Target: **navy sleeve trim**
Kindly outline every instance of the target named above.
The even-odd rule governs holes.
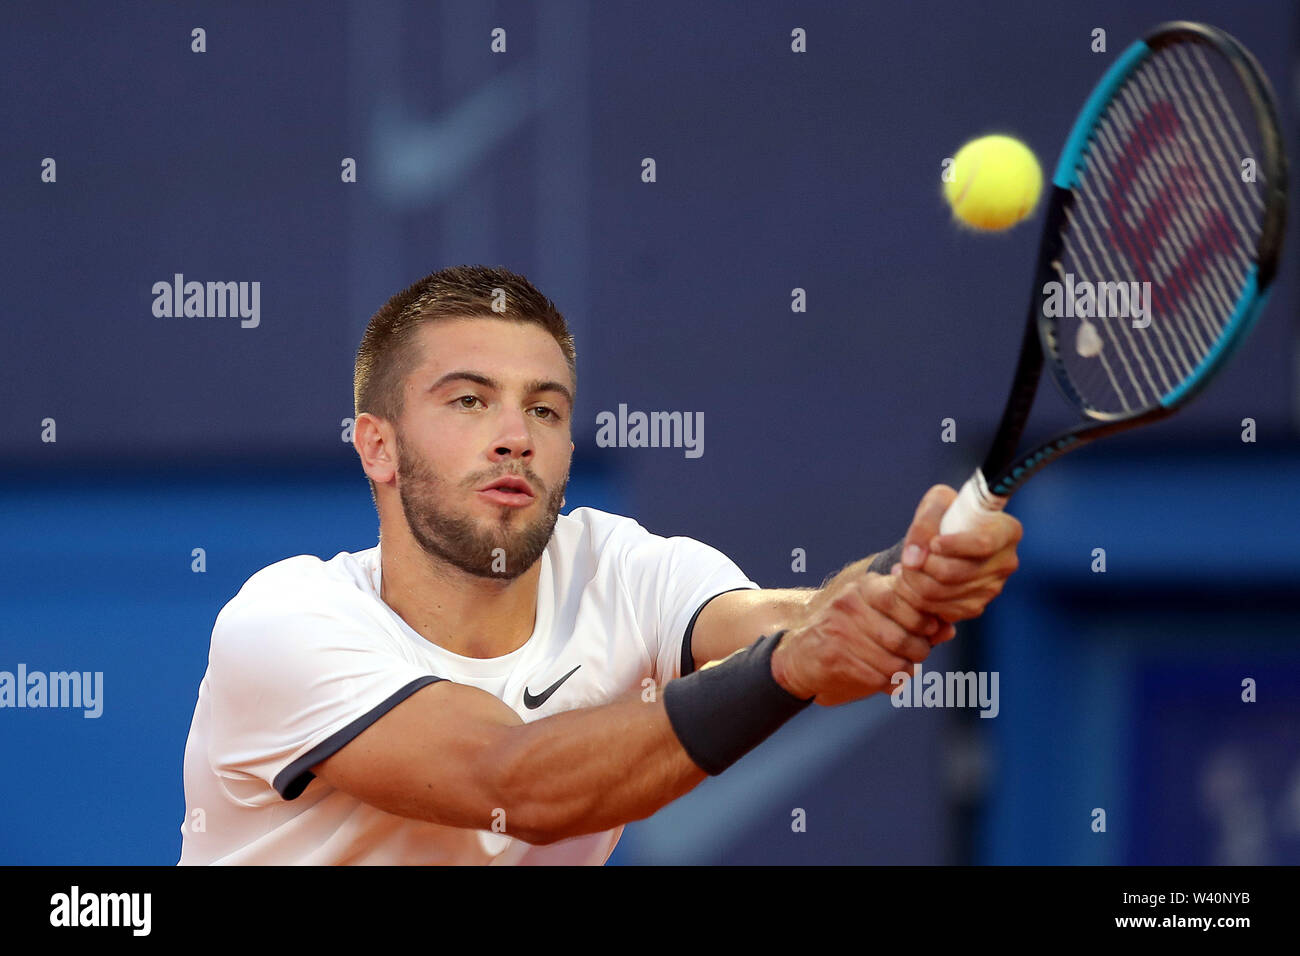
[[[750,590],[754,588],[738,587],[719,592],[705,600],[695,612],[687,626],[682,643],[680,667],[680,676],[684,677],[695,671],[692,649],[692,638],[694,626],[700,614],[707,605],[718,596],[736,591]]]
[[[273,780],[274,789],[287,801],[297,799],[315,777],[310,768],[331,757],[387,713],[417,690],[444,679],[434,676],[424,676],[411,681],[374,708],[332,735],[285,767]]]

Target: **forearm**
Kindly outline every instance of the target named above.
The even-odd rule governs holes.
[[[498,788],[507,831],[531,843],[544,843],[600,831],[646,817],[698,785],[706,775],[687,754],[674,733],[661,699],[648,702],[638,693],[610,704],[571,711],[514,728],[506,736],[498,762]]]
[[[832,576],[819,588],[741,590],[722,594],[710,601],[699,615],[692,635],[691,657],[697,669],[710,661],[724,658],[739,648],[747,646],[760,636],[798,627],[810,614],[818,595],[842,576],[857,574],[867,570],[888,575],[893,562],[901,560],[902,541],[891,547],[851,563]]]
[[[729,591],[713,599],[698,616],[691,640],[691,656],[696,669],[713,660],[721,660],[737,650],[750,645],[761,636],[795,628],[807,613],[810,602],[820,589],[814,588],[752,590]]]

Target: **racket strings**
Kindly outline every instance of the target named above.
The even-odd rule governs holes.
[[[1129,413],[1151,406],[1192,377],[1218,345],[1247,278],[1265,207],[1263,170],[1257,169],[1255,183],[1244,182],[1242,160],[1262,158],[1238,117],[1249,117],[1245,128],[1255,131],[1254,114],[1235,74],[1217,52],[1208,57],[1199,43],[1178,43],[1157,51],[1140,66],[1112,99],[1094,129],[1077,178],[1075,201],[1064,222],[1061,255],[1053,265],[1064,288],[1067,273],[1094,289],[1094,316],[1064,315],[1056,321],[1056,351],[1073,386],[1091,411]],[[1145,327],[1133,327],[1138,303],[1148,306]]]
[[[1077,214],[1069,215],[1067,222],[1073,226],[1076,218],[1082,226],[1067,236],[1065,261],[1071,272],[1086,279],[1119,281],[1120,277],[1136,275],[1132,262],[1134,249],[1118,248],[1111,238],[1112,230],[1106,225],[1107,203],[1094,194],[1094,189],[1087,178],[1080,176],[1079,190],[1086,202],[1076,204]],[[1097,318],[1104,344],[1097,357],[1117,353],[1125,370],[1128,387],[1122,387],[1109,371],[1108,363],[1102,363],[1120,411],[1152,405],[1158,396],[1173,386],[1165,364],[1158,361],[1159,355],[1145,346],[1141,331],[1132,329],[1131,319],[1124,315]],[[1098,393],[1093,377],[1086,375],[1087,365],[1067,363],[1084,396],[1092,406],[1112,411],[1114,404]],[[1120,153],[1122,149],[1111,130],[1103,127],[1095,136],[1103,152]],[[1099,167],[1103,176],[1113,178],[1104,167]],[[1168,344],[1160,339],[1161,346],[1168,354]],[[1074,254],[1076,246],[1083,254],[1082,258]]]
[[[1127,230],[1124,235],[1135,258],[1146,256],[1154,260],[1150,278],[1159,286],[1154,303],[1162,313],[1170,313],[1180,335],[1190,340],[1199,357],[1206,353],[1220,330],[1209,327],[1210,342],[1196,333],[1197,324],[1178,323],[1184,315],[1168,308],[1171,299],[1191,308],[1206,323],[1209,309],[1187,278],[1187,265],[1204,259],[1206,250],[1221,253],[1235,248],[1221,236],[1222,219],[1202,197],[1208,193],[1207,183],[1196,166],[1189,164],[1180,139],[1169,136],[1169,105],[1164,102],[1150,103],[1158,93],[1153,82],[1147,90],[1148,102],[1141,102],[1143,85],[1139,81],[1123,91],[1121,100],[1159,121],[1152,124],[1161,132],[1152,158],[1164,167],[1159,174],[1171,184],[1170,194],[1179,193],[1177,199],[1186,205],[1197,229],[1201,230],[1203,250],[1189,244],[1187,223],[1181,219],[1172,219],[1168,212],[1171,202],[1161,202],[1161,193],[1149,182],[1139,183],[1136,192],[1140,200],[1157,203],[1156,209],[1146,215],[1149,232]],[[1171,370],[1183,377],[1191,373],[1196,365],[1178,345],[1179,337],[1174,336],[1176,356],[1170,349],[1163,322],[1151,329]],[[1209,272],[1212,290],[1223,296],[1222,285],[1217,273]],[[1172,251],[1150,247],[1149,237],[1153,232]],[[1147,165],[1139,164],[1139,172],[1143,180],[1149,180],[1150,173]],[[1165,263],[1161,274],[1162,260],[1167,256],[1180,265],[1172,269]],[[1114,115],[1122,121],[1126,118],[1123,106],[1117,104]],[[1187,125],[1187,111],[1183,109],[1181,118],[1185,126],[1195,132],[1195,127]],[[1244,264],[1246,260],[1240,247],[1235,247]],[[1148,188],[1150,199],[1142,195],[1144,185]],[[1161,383],[1168,386],[1167,377]]]
[[[1128,322],[1122,318],[1114,322],[1102,321],[1100,325],[1102,338],[1124,336],[1123,347],[1112,348],[1106,340],[1097,355],[1123,411],[1132,411],[1129,399],[1131,395],[1138,406],[1149,405],[1143,383],[1151,383],[1155,380],[1146,362],[1146,357]],[[1101,229],[1083,204],[1076,204],[1077,216],[1083,227],[1072,232],[1074,243],[1067,245],[1063,258],[1071,274],[1087,276],[1115,276],[1121,274],[1122,267],[1112,260],[1109,246],[1102,238]],[[1119,355],[1131,389],[1122,388],[1115,378],[1106,359],[1107,354]],[[1083,396],[1095,407],[1110,408],[1108,404],[1100,401],[1094,388],[1082,388]],[[1093,198],[1081,178],[1080,187],[1085,196]],[[1082,250],[1087,265],[1074,254],[1075,248]],[[1067,223],[1073,225],[1075,213],[1067,215]],[[1156,365],[1157,372],[1163,376],[1163,369]],[[1063,267],[1061,271],[1062,277],[1067,270]],[[1092,384],[1085,378],[1084,383]]]
[[[1174,203],[1163,199],[1157,182],[1153,182],[1149,166],[1142,169],[1138,192],[1145,190],[1162,212],[1163,223],[1153,223],[1151,228],[1160,235],[1160,241],[1152,248],[1140,250],[1151,257],[1151,277],[1157,289],[1169,289],[1181,300],[1188,303],[1200,322],[1183,322],[1187,316],[1183,310],[1167,310],[1167,302],[1153,298],[1153,307],[1158,306],[1168,313],[1179,334],[1172,336],[1178,355],[1177,361],[1170,354],[1161,323],[1154,326],[1155,337],[1160,340],[1170,365],[1181,379],[1191,374],[1202,356],[1208,352],[1222,330],[1215,326],[1214,314],[1194,287],[1187,274],[1187,266],[1199,259],[1195,235],[1188,226],[1200,229],[1203,236],[1213,236],[1218,224],[1213,219],[1213,211],[1199,195],[1204,186],[1203,180],[1188,190],[1178,172],[1188,160],[1185,155],[1174,155],[1178,142],[1163,137],[1153,155],[1154,163],[1160,167],[1160,174],[1173,184],[1173,190],[1195,222],[1189,223],[1187,217],[1171,215]],[[1182,341],[1188,341],[1197,356],[1189,357],[1181,347]],[[1129,102],[1141,99],[1133,90],[1124,90]],[[1212,283],[1217,282],[1217,272],[1206,275]],[[1136,106],[1141,110],[1146,105],[1139,102]],[[1223,303],[1230,308],[1230,300]]]
[[[1161,375],[1159,384],[1167,392],[1174,382],[1191,374],[1220,332],[1210,323],[1204,301],[1188,280],[1186,265],[1205,259],[1207,251],[1222,251],[1225,243],[1215,234],[1220,223],[1203,197],[1207,184],[1195,165],[1190,165],[1175,133],[1179,128],[1167,102],[1141,102],[1142,77],[1123,90],[1111,112],[1130,143],[1135,125],[1125,108],[1126,103],[1134,115],[1148,117],[1148,127],[1156,132],[1147,151],[1126,151],[1125,159],[1136,156],[1151,162],[1131,162],[1116,168],[1131,185],[1143,218],[1137,221],[1127,203],[1125,230],[1113,229],[1131,263],[1153,286],[1152,308],[1170,319],[1177,334],[1166,336],[1164,320],[1151,327],[1144,336],[1162,363],[1156,363]],[[1185,322],[1188,305],[1208,326],[1208,338],[1199,334],[1197,324]],[[1189,227],[1200,230],[1205,248],[1198,248],[1193,242]],[[1155,175],[1170,185],[1163,193],[1152,180]],[[1186,341],[1197,354],[1190,357],[1182,342]],[[1151,404],[1151,398],[1138,389],[1139,396]],[[1181,303],[1185,309],[1169,308],[1175,302]],[[1152,163],[1161,168],[1153,174]],[[1176,215],[1181,208],[1188,216]]]
[[[1175,60],[1180,60],[1188,71],[1194,72],[1198,69],[1213,90],[1215,99],[1220,109],[1218,116],[1225,117],[1232,128],[1231,133],[1221,124],[1206,124],[1204,115],[1200,117],[1202,128],[1221,131],[1228,156],[1232,156],[1234,146],[1240,156],[1251,155],[1252,142],[1243,131],[1237,117],[1237,113],[1229,103],[1211,65],[1200,47],[1180,45],[1173,48]],[[1264,211],[1265,205],[1262,190],[1235,190],[1231,195],[1242,203],[1254,206],[1253,214],[1248,207],[1242,210],[1247,219],[1257,221]],[[1243,229],[1243,237],[1249,241],[1253,234]],[[1262,168],[1257,176],[1260,182],[1265,182]],[[1182,88],[1187,91],[1189,85],[1184,81],[1179,81]],[[1157,68],[1164,68],[1164,60],[1157,60]],[[1196,107],[1195,97],[1188,100],[1192,108]],[[1220,154],[1220,162],[1232,164]],[[1194,56],[1196,64],[1191,63]]]

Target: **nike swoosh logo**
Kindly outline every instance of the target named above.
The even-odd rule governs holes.
[[[527,709],[535,709],[543,705],[562,684],[582,666],[578,665],[554,683],[539,695],[535,696],[530,693],[526,686],[524,693],[524,702]]]

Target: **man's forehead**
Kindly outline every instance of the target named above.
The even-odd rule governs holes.
[[[485,317],[465,317],[427,322],[418,330],[417,337],[420,347],[420,358],[417,368],[422,372],[437,373],[448,369],[465,367],[476,360],[503,366],[515,366],[524,375],[543,373],[554,375],[562,371],[566,381],[569,377],[567,361],[559,344],[545,328],[535,323]]]

